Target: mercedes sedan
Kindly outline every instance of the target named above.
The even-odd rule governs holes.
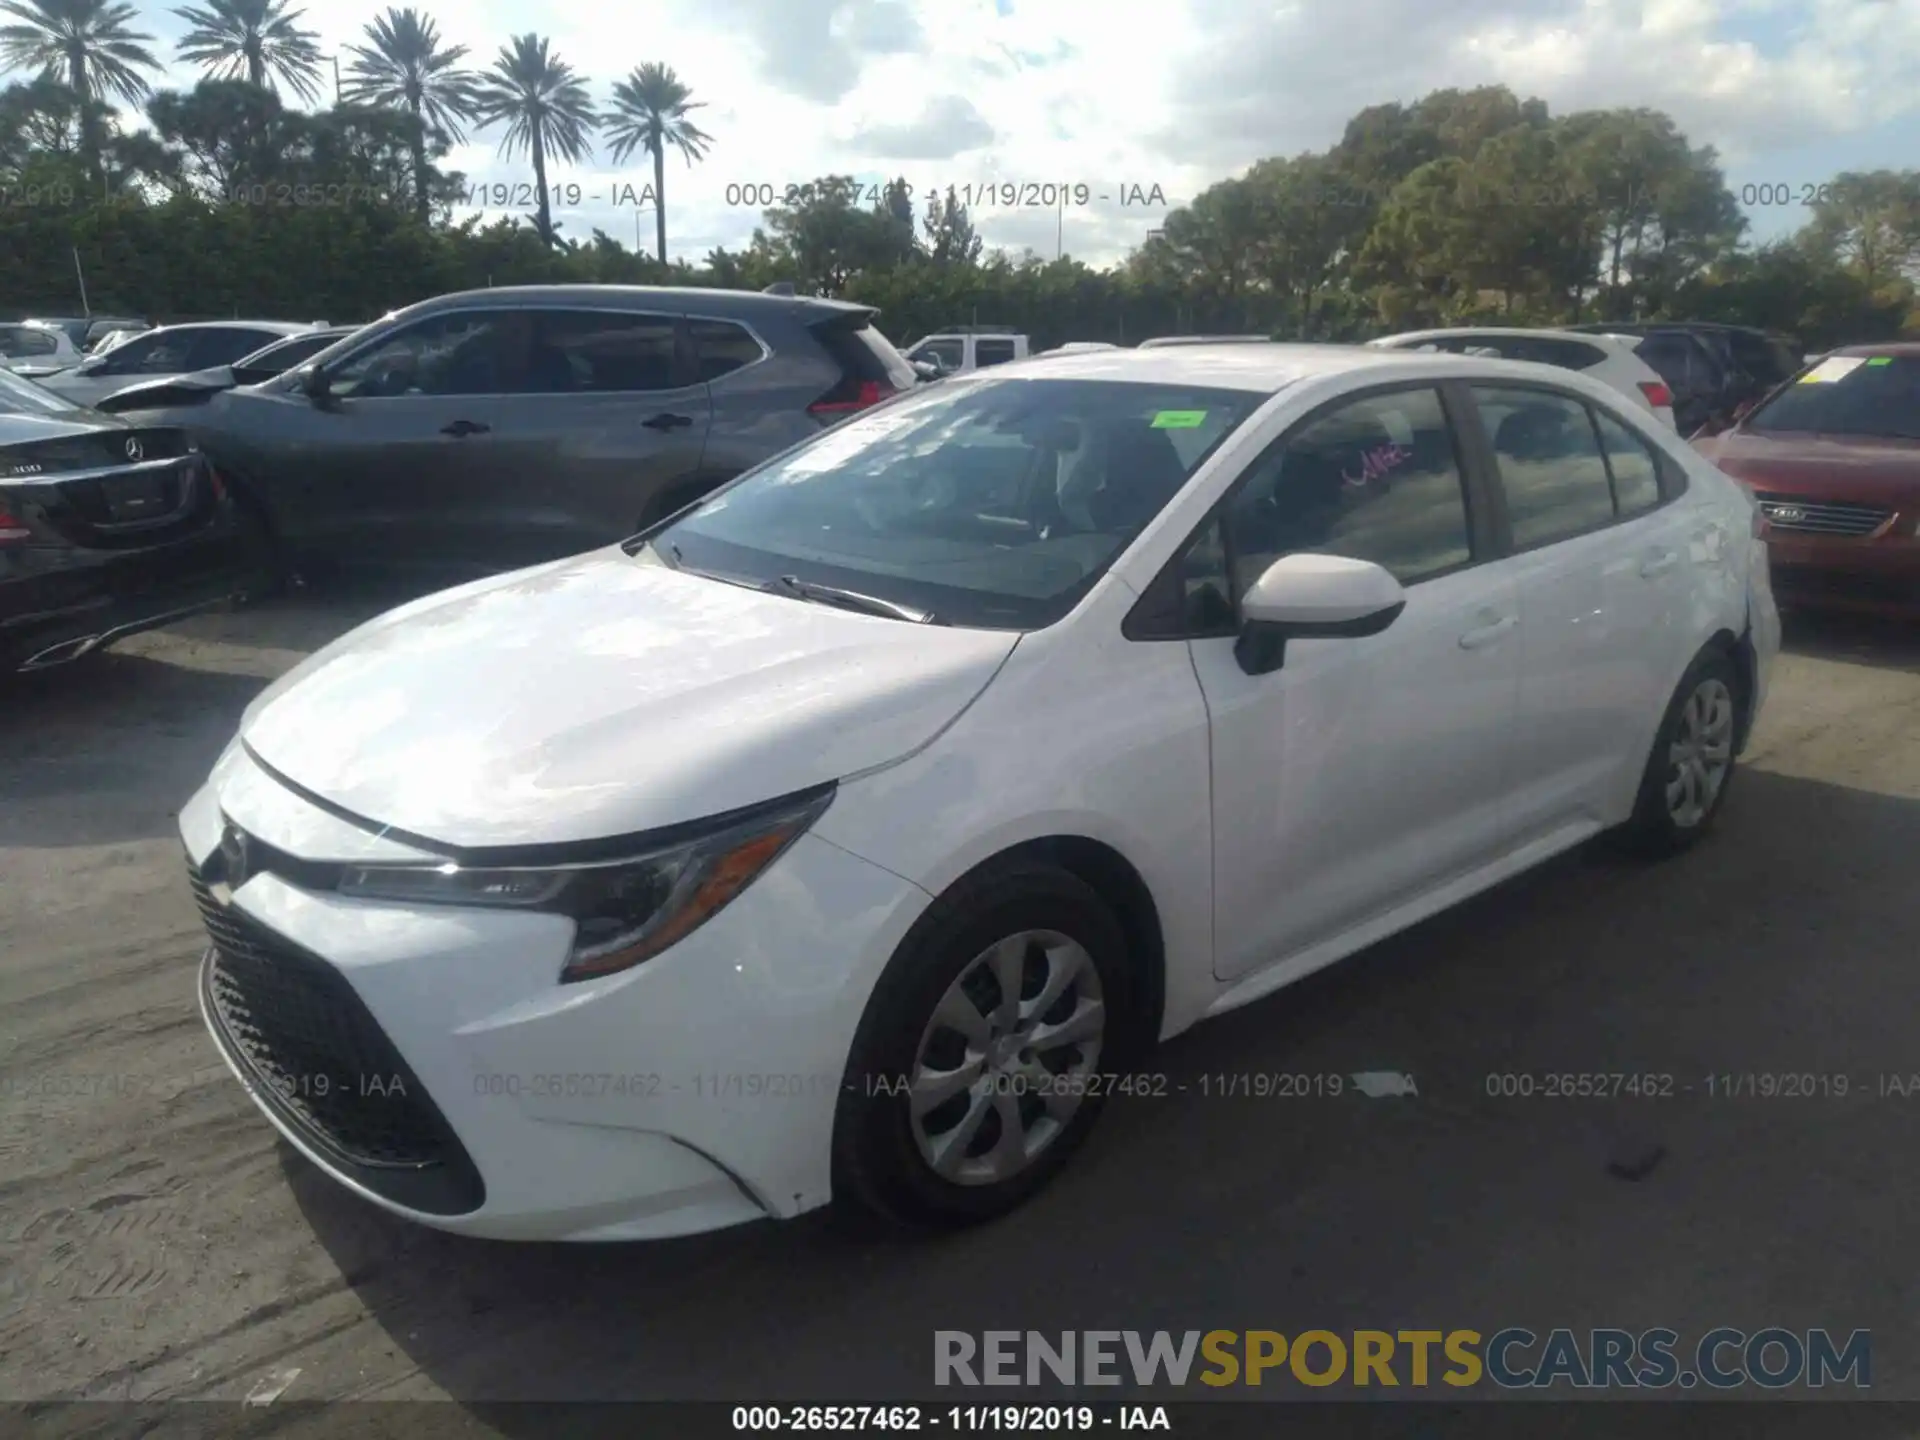
[[[265,690],[180,818],[191,882],[210,935],[199,991],[213,1041],[272,1125],[342,1186],[403,1217],[478,1236],[596,1240],[665,1236],[835,1205],[920,1227],[975,1222],[1010,1210],[1066,1166],[1111,1097],[1153,1087],[1140,1064],[1154,1042],[1256,999],[1600,833],[1654,856],[1696,843],[1719,815],[1779,645],[1764,544],[1750,499],[1645,409],[1588,376],[1495,359],[1272,344],[1174,347],[1037,358],[909,392],[789,449],[624,543],[431,595],[355,629]]]

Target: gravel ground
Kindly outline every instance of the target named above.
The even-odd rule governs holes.
[[[1920,1398],[1920,1250],[1891,1195],[1916,1191],[1920,1100],[1862,1094],[1880,1074],[1920,1075],[1920,630],[1851,622],[1792,623],[1770,706],[1713,842],[1661,868],[1571,855],[1258,1005],[1180,1037],[1155,1062],[1188,1093],[1116,1102],[1078,1165],[1038,1202],[1006,1223],[933,1243],[858,1242],[813,1217],[677,1242],[604,1248],[505,1245],[456,1239],[395,1221],[339,1191],[279,1141],[217,1061],[192,999],[201,932],[182,875],[174,817],[263,683],[383,601],[295,597],[261,609],[203,617],[0,697],[0,1399],[238,1399],[883,1398],[926,1394],[936,1328],[1251,1328],[1669,1326],[1691,1336],[1717,1324],[1873,1330],[1875,1397]],[[1418,1096],[1295,1100],[1202,1097],[1201,1074],[1372,1070],[1411,1073]],[[1669,1071],[1694,1090],[1659,1101],[1492,1099],[1489,1073]],[[1783,1071],[1852,1076],[1849,1099],[1712,1099],[1707,1074]],[[1609,1172],[1659,1153],[1638,1181]]]

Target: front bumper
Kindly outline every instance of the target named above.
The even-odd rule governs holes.
[[[506,1239],[589,1240],[663,1237],[802,1212],[830,1199],[830,1138],[847,1055],[874,980],[929,897],[905,881],[814,836],[803,836],[735,902],[668,952],[622,975],[562,987],[556,980],[571,942],[572,922],[543,914],[365,902],[311,889],[271,871],[247,878],[208,919],[217,945],[203,967],[202,1012],[225,1060],[281,1134],[341,1184],[390,1211],[450,1231]],[[340,822],[275,784],[235,746],[180,816],[190,864],[218,873],[220,837],[232,818],[253,840],[316,861],[368,857],[369,832],[347,837]],[[262,1016],[220,1001],[223,920],[267,941],[266,963],[305,967],[306,982],[286,978],[248,992],[275,1035],[239,1034]],[[441,1124],[435,1165],[418,1165]]]
[[[250,586],[257,565],[237,528],[222,523],[196,535],[139,551],[95,551],[49,547],[42,555],[23,550],[0,558],[0,674],[76,659],[122,638],[237,599]]]

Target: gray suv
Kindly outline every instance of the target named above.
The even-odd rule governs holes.
[[[916,385],[916,373],[872,323],[872,308],[816,298],[674,287],[530,286],[450,294],[395,312],[276,379],[216,394],[189,424],[209,458],[284,566],[305,572],[329,563],[491,571],[557,558],[623,539],[822,428]]]

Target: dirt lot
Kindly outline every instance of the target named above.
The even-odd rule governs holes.
[[[0,1399],[332,1398],[903,1397],[928,1390],[935,1328],[1478,1327],[1871,1328],[1876,1397],[1920,1398],[1920,1243],[1895,1196],[1920,1191],[1920,1100],[1860,1094],[1879,1075],[1920,1076],[1920,631],[1845,623],[1795,624],[1761,731],[1712,844],[1652,871],[1575,855],[1168,1047],[1157,1065],[1171,1074],[1400,1071],[1416,1077],[1417,1097],[1286,1100],[1179,1095],[1119,1103],[1067,1179],[1013,1221],[934,1244],[857,1244],[816,1221],[602,1251],[465,1242],[394,1221],[338,1191],[280,1143],[218,1063],[192,1002],[200,929],[183,881],[173,819],[262,683],[380,601],[300,601],[192,622],[0,699]],[[1693,1092],[1654,1102],[1490,1098],[1489,1073],[1672,1072]],[[1715,1099],[1703,1093],[1708,1074],[1847,1074],[1849,1099]],[[1664,1151],[1637,1182],[1608,1170]]]

